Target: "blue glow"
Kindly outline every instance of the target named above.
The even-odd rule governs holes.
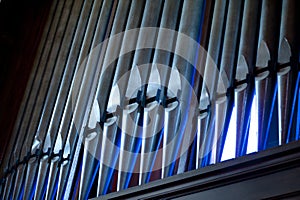
[[[98,173],[97,173],[99,169],[100,163],[100,161],[98,160],[95,162],[97,163],[92,175],[90,183],[86,183],[89,184],[87,189],[88,193],[87,191],[85,198],[84,196],[84,199],[88,199],[88,196],[90,192],[94,182],[95,178]]]
[[[21,189],[22,187],[21,192],[19,198],[17,197],[19,200],[22,200],[23,199],[24,191],[24,181],[22,181],[22,185]],[[11,193],[10,196],[12,195]],[[11,196],[10,199],[12,198]]]
[[[82,161],[81,159],[80,164],[76,180],[72,196],[72,199],[75,199],[76,197],[76,193],[78,189],[80,178],[81,173],[82,169]],[[63,193],[63,198],[61,199],[64,199],[64,195]]]
[[[298,114],[297,118],[296,133],[296,140],[299,140],[300,138],[300,86],[298,89]],[[298,73],[298,84],[300,80],[300,73]]]
[[[269,137],[271,124],[274,110],[275,106],[276,99],[277,97],[278,85],[277,82],[274,90],[273,98],[272,99],[272,103],[271,107],[270,114],[268,122],[268,124],[265,137],[264,139],[265,139],[262,149],[266,149],[268,146],[267,147],[268,137]]]
[[[210,151],[208,154],[204,156],[201,162],[201,167],[205,167],[209,165],[210,161],[211,153]]]
[[[288,143],[290,138],[292,128],[294,113],[295,115],[295,106],[296,108],[298,107],[298,115],[296,117],[296,131],[295,140],[297,140],[299,139],[300,125],[300,92],[299,88],[300,80],[300,73],[298,73],[297,81],[296,83],[294,99],[293,100],[292,111],[289,123],[289,127],[287,140]],[[298,100],[298,106],[297,104],[297,98]]]
[[[109,186],[110,186],[110,184],[113,174],[114,170],[113,168],[109,168],[108,172],[108,176],[106,180],[105,181],[104,189],[103,190],[102,195],[103,195],[107,194]],[[116,158],[118,158],[118,156],[116,156],[115,155],[115,160],[117,160]],[[108,166],[103,166],[106,167]]]
[[[291,114],[289,121],[288,131],[286,141],[286,143],[289,143],[291,139],[291,133],[293,124],[293,120],[295,112],[295,107],[297,107],[296,103],[297,99],[299,84],[300,77],[300,73],[298,73],[298,74],[295,90],[295,94],[292,96],[294,96],[292,105]],[[299,126],[296,130],[296,134],[295,139],[296,140],[298,139],[299,131]],[[299,113],[299,104],[298,106],[298,113]],[[296,118],[298,122],[300,120]],[[299,114],[298,114],[298,118],[299,118]],[[298,124],[297,121],[296,123]]]
[[[248,138],[244,138],[249,140],[248,141],[247,143],[242,143],[247,145],[247,154],[255,152],[257,152],[258,142],[258,114],[257,116],[258,110],[258,102],[257,97],[258,96],[254,95],[251,107],[249,125],[248,123],[249,129],[249,131]],[[237,111],[235,105],[233,108],[231,117],[228,129],[228,131],[225,143],[221,161],[225,161],[226,160],[235,158],[236,144],[236,124],[237,118],[236,120],[237,115]]]
[[[133,173],[126,173],[125,177],[126,175],[126,180],[125,184],[124,189],[127,189],[129,185],[132,174]]]
[[[153,162],[151,164],[149,171],[146,176],[146,181],[144,182],[148,183],[150,180],[152,170],[155,163],[156,158],[157,154],[159,148],[163,137],[164,129],[163,127],[159,134],[159,138],[155,149],[154,150],[154,155]]]
[[[58,183],[60,171],[60,167],[59,169],[58,167],[57,174],[55,182],[55,185],[53,191],[51,195],[51,200],[54,200],[56,192],[57,192],[58,187]]]
[[[34,178],[33,186],[31,190],[30,197],[30,199],[33,199],[35,192],[37,181],[37,173]]]
[[[118,148],[119,147],[117,152],[116,153],[113,157],[112,164],[111,166],[115,166],[119,157],[119,155],[120,151],[119,151],[121,140],[121,130],[118,126],[116,137],[115,144]],[[105,181],[104,188],[103,187],[103,191],[102,195],[107,194],[110,184],[111,180],[113,175],[114,169],[109,167],[107,178]],[[108,167],[104,165],[103,167]]]
[[[194,157],[196,152],[197,144],[197,139],[195,136],[194,141],[192,145],[190,158],[189,160],[188,171],[195,169],[195,159]]]
[[[122,135],[121,130],[119,126],[117,129],[117,134],[116,135],[117,137],[116,138],[115,145],[120,148],[121,140],[121,133]]]
[[[205,167],[209,165],[211,160],[212,151],[211,151],[212,149],[211,148],[213,139],[212,135],[213,135],[212,131],[215,129],[210,129],[212,130],[207,130],[206,135],[204,139],[204,144],[202,145],[206,145],[203,147],[205,148],[203,157],[201,163],[201,167]],[[214,125],[214,122],[212,122],[212,126],[211,127],[215,126]]]
[[[24,189],[25,183],[24,184],[24,179],[22,176],[21,183],[21,190],[19,195],[20,196],[16,198],[20,200],[23,199],[24,191],[25,187]],[[11,192],[12,188],[10,188],[10,193],[9,197],[10,195],[9,199],[12,199],[12,190]],[[16,177],[15,178],[16,174],[15,173],[14,180]],[[15,184],[16,179],[13,183]]]
[[[247,153],[248,154],[259,151],[258,150],[258,100],[256,95],[254,95],[251,108],[250,121],[250,125],[248,138]]]
[[[174,169],[175,167],[176,161],[175,161],[170,164],[170,168],[168,173],[167,176],[172,176],[173,174]]]
[[[49,166],[48,164],[47,175],[44,182],[43,186],[43,190],[41,195],[43,196],[40,198],[45,199],[45,197],[47,186],[48,181],[49,177]]]
[[[235,158],[236,144],[236,124],[237,118],[236,120],[237,115],[236,106],[234,106],[232,110],[231,118],[230,121],[226,138],[222,155],[221,160],[222,161],[224,161],[230,159]]]
[[[134,169],[138,155],[139,150],[140,151],[142,140],[141,138],[135,138],[135,143],[134,147],[135,145],[134,153],[136,153],[131,155],[133,156],[132,165],[130,167],[129,171],[132,172]],[[124,187],[124,189],[127,189],[129,185],[131,177],[132,177],[132,173],[127,173],[126,174],[126,179]]]

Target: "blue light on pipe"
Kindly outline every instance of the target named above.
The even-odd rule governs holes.
[[[108,194],[107,193],[110,186],[111,180],[111,179],[113,175],[114,169],[109,167],[108,173],[108,177],[105,181],[105,183],[102,195]],[[106,165],[105,167],[107,167]]]
[[[43,189],[41,195],[42,195],[41,198],[44,199],[45,199],[45,197],[47,186],[48,181],[49,177],[49,173],[47,171],[47,175],[44,182]]]
[[[55,199],[55,195],[57,191],[58,187],[59,175],[56,177],[54,189],[52,195],[51,193],[51,198],[49,199],[54,200]],[[58,170],[59,172],[59,169]]]
[[[22,190],[20,195],[18,199],[18,200],[22,200],[23,199],[24,189],[24,183],[22,186]],[[12,199],[12,198],[10,193],[10,198],[8,199]]]
[[[192,144],[190,156],[188,167],[188,171],[193,170],[194,170],[196,166],[195,163],[195,157],[197,145],[197,140],[196,140],[197,138],[195,137],[193,142]]]
[[[292,106],[291,117],[290,115],[288,130],[287,136],[286,143],[288,143],[294,140],[298,140],[299,134],[299,125],[297,128],[297,126],[299,123],[299,114],[295,118],[295,115],[297,115],[297,110],[295,109],[298,109],[298,114],[299,112],[299,99],[298,101],[298,106],[297,104],[297,100],[299,97],[297,98],[298,94],[297,94],[299,90],[300,74],[299,72],[298,75],[295,88],[295,94],[292,96],[294,96]],[[293,132],[292,134],[293,128],[293,124],[296,123],[296,129],[295,138],[292,138]],[[298,122],[294,122],[293,118],[294,119],[298,120],[296,121]]]
[[[37,175],[36,173],[34,180],[33,187],[31,188],[33,188],[30,194],[30,198],[28,199],[33,199],[35,193],[37,182]]]
[[[256,95],[254,95],[251,108],[250,121],[249,126],[250,124],[249,131],[247,149],[247,154],[248,154],[259,151],[258,150],[258,115],[257,117],[258,109],[258,100]]]
[[[82,169],[82,161],[81,159],[79,166],[79,168],[76,179],[74,180],[76,180],[75,185],[73,189],[72,200],[75,199],[76,199],[76,194],[79,187],[80,177]],[[64,196],[65,194],[61,195],[63,196],[62,200],[63,198],[64,200]]]
[[[134,167],[135,167],[139,151],[140,151],[142,140],[141,138],[135,138],[134,141],[135,139],[134,144],[135,142],[134,147],[134,151],[132,155],[133,159],[132,158],[132,162],[129,169],[129,173],[128,171],[125,176],[126,176],[126,180],[124,184],[124,189],[127,189],[129,186],[132,175],[133,170],[134,172]]]
[[[299,140],[300,138],[300,87],[298,87],[298,110],[297,121],[296,136],[296,140]],[[300,73],[298,73],[298,85],[300,81]]]
[[[156,158],[157,154],[158,151],[163,137],[164,129],[163,127],[162,130],[158,133],[156,133],[160,135],[159,136],[156,147],[155,148],[154,150],[153,148],[154,155],[153,162],[152,162],[148,173],[147,173],[145,182],[148,183],[150,180],[152,170],[155,163]]]
[[[273,146],[274,146],[274,141],[270,141],[268,140],[271,136],[271,134],[275,134],[279,135],[278,134],[274,132],[276,131],[272,131],[271,123],[275,113],[274,112],[277,105],[277,95],[278,87],[278,83],[276,83],[273,96],[272,99],[272,104],[270,112],[270,116],[268,120],[268,124],[267,129],[265,134],[266,134],[264,143],[262,149],[264,150]],[[275,141],[277,142],[278,145],[279,143],[279,141]],[[275,116],[276,118],[277,116],[277,115]]]
[[[105,182],[103,190],[103,195],[107,194],[108,190],[110,186],[113,175],[115,169],[107,166],[103,166],[109,168],[107,178],[108,179],[104,180]],[[120,148],[121,138],[121,129],[118,127],[116,136],[117,135],[116,139],[115,144],[118,148]],[[116,155],[113,156],[112,165],[110,166],[115,166],[117,162],[119,154],[119,150]]]
[[[226,138],[222,155],[221,161],[229,160],[230,159],[235,158],[236,140],[236,106],[233,106],[231,117],[229,124],[228,131],[226,135]]]
[[[90,184],[88,186],[88,191],[87,189],[88,193],[87,191],[85,198],[84,196],[84,199],[88,199],[88,196],[91,190],[95,179],[97,174],[98,174],[98,171],[100,166],[100,162],[98,159],[96,162],[96,166],[95,167],[92,175],[91,182],[86,184]]]

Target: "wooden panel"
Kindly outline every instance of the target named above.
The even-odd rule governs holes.
[[[28,1],[4,0],[0,4],[0,61],[1,65],[0,72],[0,124],[1,128],[0,141],[0,164],[3,157],[7,143],[8,143],[24,93],[31,70],[33,62],[43,29],[45,21],[48,16],[48,12],[51,2],[50,0],[45,1],[31,0]]]
[[[176,199],[180,200],[187,199],[208,199],[212,200],[217,199],[285,199],[298,199],[300,188],[299,189],[300,167],[300,141],[292,143],[235,159],[200,169],[188,172],[161,180],[152,182],[145,185],[132,188],[119,192],[100,197],[97,199]]]

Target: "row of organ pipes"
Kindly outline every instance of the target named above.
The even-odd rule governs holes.
[[[230,144],[235,158],[248,154],[250,140],[256,140],[254,151],[259,151],[298,140],[300,129],[300,114],[299,27],[299,1],[295,0],[88,0],[53,0],[21,107],[1,167],[0,199],[84,199],[96,197],[210,165],[222,162],[229,134],[234,135],[234,140]]]

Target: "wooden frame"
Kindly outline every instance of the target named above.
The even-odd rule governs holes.
[[[246,156],[220,163],[196,170],[173,176],[165,179],[152,182],[145,185],[135,187],[122,191],[95,198],[95,199],[174,199],[181,200],[188,199],[190,200],[207,199],[211,200],[220,199],[300,199],[300,140],[289,144],[266,150],[258,153],[254,153]]]

